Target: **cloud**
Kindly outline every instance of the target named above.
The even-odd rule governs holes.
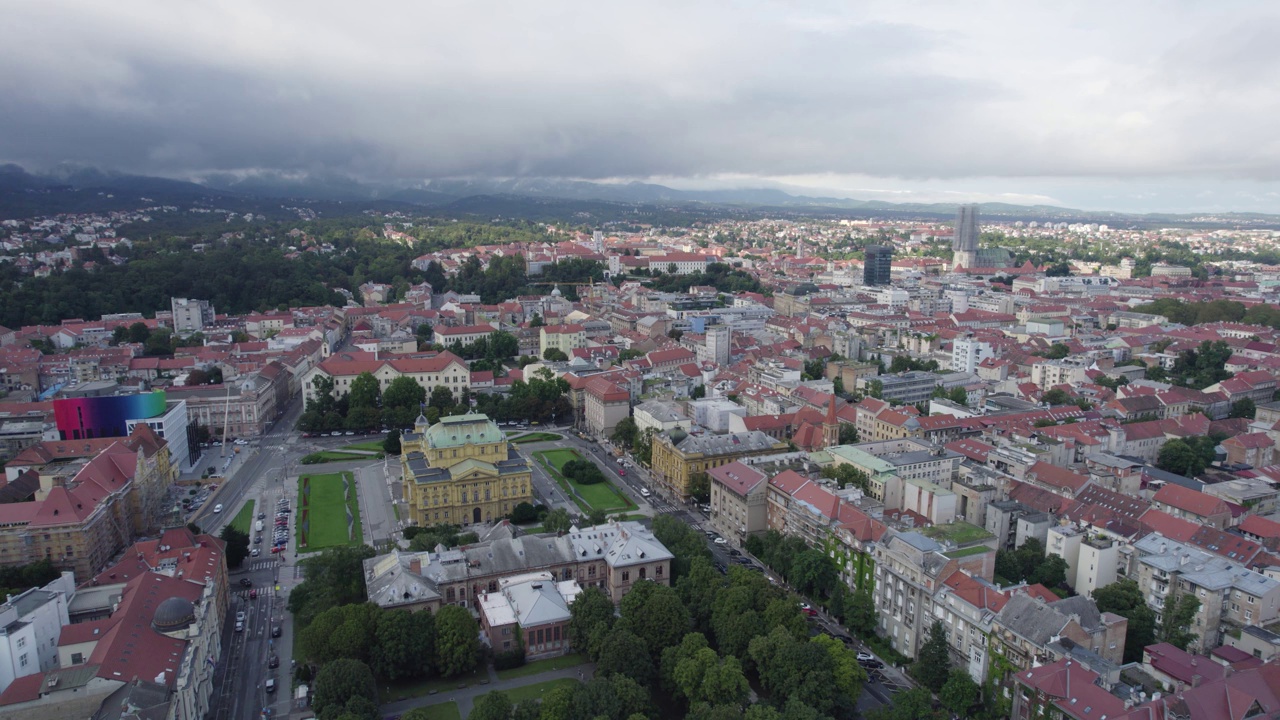
[[[1023,3],[760,3],[733,5],[707,0],[638,3],[390,2],[341,3],[292,0],[193,3],[69,0],[12,4],[0,29],[0,158],[37,166],[69,160],[138,172],[181,175],[261,169],[407,179],[456,176],[665,177],[773,178],[832,175],[916,183],[992,178],[967,192],[1060,197],[1034,184],[1118,180],[1126,182],[1256,183],[1261,196],[1280,178],[1280,147],[1271,126],[1280,109],[1280,47],[1272,41],[1280,22],[1267,5],[1243,2]]]

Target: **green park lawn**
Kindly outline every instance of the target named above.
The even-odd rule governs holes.
[[[588,662],[588,658],[584,655],[577,653],[573,653],[568,655],[530,662],[518,668],[496,671],[500,680],[505,680],[539,674],[544,672],[569,668]]]
[[[575,501],[585,513],[595,509],[612,512],[636,509],[635,505],[617,492],[609,482],[585,485],[570,480],[561,475],[560,470],[566,462],[583,459],[577,451],[570,449],[557,449],[534,453],[547,471]],[[571,485],[573,492],[568,492]]]
[[[442,693],[457,689],[461,686],[473,686],[488,678],[487,670],[483,665],[471,672],[452,678],[445,679],[437,677],[425,680],[421,679],[408,680],[386,684],[380,683],[380,695],[383,702],[397,701],[417,697],[428,696],[433,690],[437,693]]]
[[[542,432],[530,432],[509,439],[509,442],[518,444],[553,441],[562,439],[560,435],[552,433]]]
[[[339,449],[342,450],[371,451],[377,453],[381,456],[384,450],[382,439],[349,444]]]
[[[573,678],[562,678],[555,680],[533,684],[502,691],[514,705],[528,699],[541,699],[550,691],[561,686],[576,686],[579,681]],[[479,704],[484,696],[475,697],[475,705]]]
[[[254,512],[255,500],[249,499],[229,524],[234,528],[248,535],[254,516]]]
[[[360,544],[363,540],[353,475],[349,472],[302,476],[309,479],[310,494],[304,497],[304,479],[299,479],[299,495],[295,519],[299,550],[308,552],[341,545]],[[346,515],[349,509],[356,520],[349,533]],[[344,478],[347,482],[347,492],[344,493]],[[302,517],[305,508],[306,520]]]
[[[301,458],[299,462],[305,465],[318,464],[328,462],[370,460],[371,456],[363,454],[350,453],[337,451],[317,451],[309,454]]]

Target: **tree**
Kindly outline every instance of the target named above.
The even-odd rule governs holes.
[[[382,444],[382,448],[387,455],[399,455],[402,449],[401,442],[401,433],[399,429],[393,429],[388,432]]]
[[[867,393],[871,398],[882,399],[883,389],[883,382],[879,380],[872,380],[866,384],[867,389]]]
[[[553,508],[543,519],[543,528],[544,532],[568,532],[573,524],[572,520],[567,510],[563,508]]]
[[[877,622],[877,616],[874,604],[874,599],[867,587],[860,587],[855,590],[846,612],[847,625],[853,632],[861,637],[869,637],[874,634]]]
[[[969,711],[977,702],[980,695],[980,688],[967,671],[960,669],[954,669],[951,673],[947,681],[939,692],[939,699],[944,706],[956,715],[964,717],[969,715]]]
[[[651,657],[660,657],[662,649],[679,643],[690,628],[690,617],[674,588],[651,581],[634,583],[620,603],[620,618],[616,626],[631,631],[644,641]]]
[[[694,387],[690,394],[690,399],[695,400],[705,398],[706,394],[706,386],[701,384]]]
[[[613,674],[620,674],[629,677],[642,685],[648,685],[652,677],[654,668],[645,642],[627,629],[618,629],[606,635],[600,648],[596,670],[597,674],[606,677]]]
[[[411,425],[426,401],[426,389],[410,376],[404,375],[393,379],[382,394],[382,401],[385,424],[395,428],[403,428]]]
[[[536,328],[545,326],[545,323],[540,313],[535,312],[529,323],[529,328]]]
[[[595,677],[589,682],[576,688],[571,701],[568,718],[575,720],[630,720],[635,713],[646,717],[650,709],[650,701],[648,691],[630,678],[622,675],[613,675],[607,678]]]
[[[842,445],[849,444],[853,444],[859,442],[859,435],[856,426],[850,423],[841,422],[839,426],[839,434],[838,443]]]
[[[539,514],[538,510],[531,504],[527,502],[520,502],[513,508],[509,518],[512,523],[517,524],[526,524],[538,521]]]
[[[378,676],[392,681],[404,678],[424,677],[429,674],[435,655],[435,616],[428,612],[411,613],[400,610],[382,611],[378,616],[375,633],[376,639],[371,649],[371,668]]]
[[[1168,605],[1165,609],[1159,629],[1159,638],[1162,642],[1166,642],[1182,650],[1186,650],[1188,645],[1197,638],[1197,634],[1190,628],[1201,605],[1200,601],[1190,592],[1179,595],[1171,601],[1167,601]]]
[[[568,360],[568,356],[563,350],[549,346],[543,353],[543,359],[554,362],[563,362]]]
[[[368,603],[360,603],[332,607],[319,614],[299,635],[299,645],[305,658],[318,666],[334,660],[344,658],[366,662],[370,660],[371,650],[377,639],[377,627],[381,610],[375,605]]]
[[[152,332],[144,322],[138,321],[128,327],[128,340],[132,343],[145,343]]]
[[[349,408],[378,408],[380,396],[380,383],[372,373],[367,371],[361,373],[352,381],[349,396]]]
[[[443,412],[454,405],[455,400],[453,392],[447,387],[442,385],[438,385],[432,390],[428,406]]]
[[[614,606],[611,599],[600,589],[595,587],[588,587],[581,592],[570,607],[569,637],[573,647],[588,654],[593,659],[598,657],[605,638],[610,632],[616,619]]]
[[[1157,458],[1157,466],[1161,469],[1181,475],[1194,478],[1204,471],[1208,463],[1198,451],[1187,441],[1181,438],[1175,438],[1166,442],[1159,452]]]
[[[948,397],[953,402],[966,407],[968,403],[968,391],[963,387],[958,386],[951,390]]]
[[[950,654],[945,631],[940,621],[936,621],[930,626],[928,638],[921,646],[918,652],[916,661],[912,667],[912,674],[926,687],[935,693],[941,690],[948,679],[950,670]]]
[[[228,524],[222,530],[219,537],[226,542],[226,559],[229,567],[240,567],[244,559],[249,556],[250,539],[249,535]]]
[[[375,551],[368,546],[329,548],[300,562],[306,579],[289,594],[288,610],[294,615],[296,627],[303,628],[322,611],[337,605],[362,603],[367,600],[363,560],[375,556]]]
[[[1056,359],[1063,359],[1069,356],[1071,351],[1067,345],[1060,343],[1053,343],[1047,350],[1042,353],[1042,357],[1053,360]]]
[[[1251,398],[1243,398],[1234,402],[1231,407],[1229,414],[1229,418],[1241,418],[1254,419],[1256,412],[1256,404]]]
[[[1143,648],[1156,642],[1155,637],[1155,617],[1137,583],[1131,580],[1125,579],[1094,590],[1093,598],[1100,612],[1110,612],[1128,618],[1124,658],[1125,663],[1142,661]]]
[[[705,472],[695,472],[689,476],[688,490],[691,496],[699,503],[705,503],[709,501],[710,497],[710,482],[709,475]]]
[[[674,556],[671,565],[671,581],[675,582],[689,572],[693,559],[699,557],[710,558],[711,554],[707,546],[706,537],[684,522],[671,515],[660,515],[654,519],[652,529],[654,535]]]
[[[471,720],[508,720],[514,707],[507,695],[500,691],[492,691],[484,695],[477,701],[468,717]]]
[[[864,684],[868,678],[866,673],[857,661],[856,652],[848,647],[841,641],[828,635],[821,634],[811,638],[810,642],[818,645],[823,648],[829,659],[829,665],[833,674],[837,691],[848,698],[856,698],[860,695]]]
[[[1054,388],[1043,393],[1040,399],[1044,403],[1053,406],[1071,404],[1071,398],[1066,392],[1059,388]]]
[[[437,611],[435,620],[437,657],[436,663],[439,673],[446,677],[453,677],[470,671],[477,665],[480,646],[478,637],[479,627],[475,620],[465,608],[454,605],[447,605]]]
[[[357,660],[339,659],[326,664],[320,670],[313,684],[312,707],[319,717],[340,717],[342,711],[353,700],[360,698],[373,702],[376,710],[377,698],[377,688],[373,674],[366,664]]]
[[[933,709],[933,698],[928,688],[918,687],[894,694],[892,703],[875,708],[866,714],[867,720],[943,720],[947,717],[942,711]]]
[[[637,425],[632,417],[626,417],[619,421],[615,426],[614,431],[610,437],[611,441],[617,446],[621,448],[631,448],[639,432]]]
[[[832,558],[822,551],[810,548],[800,553],[796,558],[789,578],[795,588],[803,594],[813,596],[826,595],[838,581],[838,573]]]
[[[739,705],[746,700],[750,688],[737,658],[731,656],[721,659],[714,650],[704,647],[678,662],[674,671],[674,679],[682,694],[692,703],[705,703],[717,705]]]

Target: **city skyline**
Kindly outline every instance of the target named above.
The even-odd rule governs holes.
[[[39,169],[66,162],[165,177],[346,177],[374,181],[469,177],[537,177],[664,182],[674,187],[779,187],[872,200],[980,202],[999,201],[1121,211],[1280,211],[1280,166],[1267,124],[1280,99],[1267,81],[1280,56],[1267,39],[1280,20],[1255,3],[1061,7],[899,5],[793,7],[765,4],[732,15],[710,2],[646,8],[511,6],[504,12],[430,5],[323,8],[285,2],[254,8],[179,7],[131,1],[108,7],[69,2],[12,7],[0,54],[10,71],[0,81],[6,100],[0,159]],[[53,33],[61,39],[54,48],[39,40]]]

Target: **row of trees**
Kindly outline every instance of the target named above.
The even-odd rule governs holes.
[[[1157,467],[1166,471],[1193,478],[1201,474],[1216,459],[1216,446],[1223,438],[1217,435],[1170,439],[1162,446],[1157,456]]]

